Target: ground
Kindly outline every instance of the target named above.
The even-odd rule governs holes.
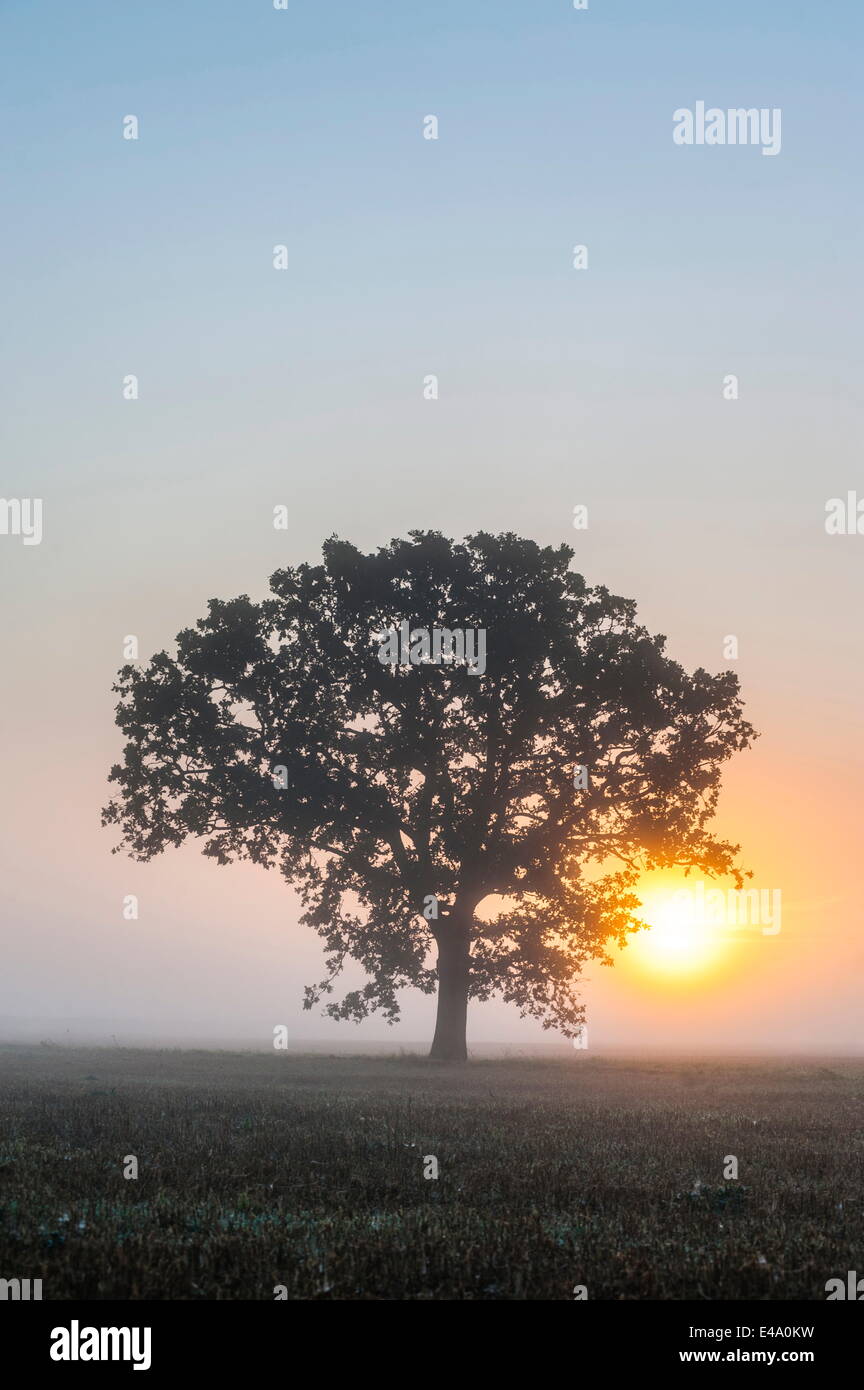
[[[291,1299],[573,1299],[576,1286],[585,1286],[589,1299],[825,1299],[825,1281],[864,1268],[864,1203],[862,1199],[864,1061],[622,1061],[577,1053],[563,1058],[476,1060],[461,1068],[412,1057],[364,1057],[6,1046],[0,1052],[0,1278],[42,1278],[44,1299],[273,1299],[280,1285]],[[138,1158],[139,1177],[123,1178],[128,1155]],[[738,1179],[723,1175],[736,1158]]]

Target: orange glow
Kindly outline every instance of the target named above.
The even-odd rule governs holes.
[[[705,919],[694,890],[695,880],[679,871],[663,870],[644,875],[637,890],[643,906],[638,916],[649,926],[630,937],[625,954],[642,973],[654,975],[696,976],[705,974],[716,965],[728,944],[723,935],[723,925]]]

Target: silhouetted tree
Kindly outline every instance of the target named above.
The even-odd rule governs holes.
[[[570,547],[546,548],[512,535],[477,534],[459,545],[436,533],[414,532],[369,556],[335,537],[324,544],[324,564],[279,570],[266,600],[210,601],[208,616],[178,635],[176,658],[161,652],[143,669],[128,665],[119,674],[117,721],[127,740],[123,762],[110,773],[120,790],[102,816],[123,830],[121,846],[143,861],[193,835],[220,864],[243,858],[280,869],[302,896],[304,915],[325,941],[328,977],[306,993],[305,1008],[333,992],[333,982],[348,957],[362,964],[370,982],[325,1008],[336,1019],[360,1019],[379,1009],[391,1022],[398,1017],[397,990],[408,985],[439,994],[432,1057],[465,1059],[467,1000],[500,996],[570,1037],[585,1017],[577,992],[581,965],[592,958],[609,963],[608,946],[639,926],[634,886],[641,870],[675,864],[741,878],[733,863],[738,847],[710,836],[722,762],[751,741],[735,674],[686,673],[636,621],[635,605],[569,571]],[[485,673],[457,657],[434,664],[425,641],[414,632],[416,665],[385,666],[379,656],[385,631],[408,628],[486,631]]]

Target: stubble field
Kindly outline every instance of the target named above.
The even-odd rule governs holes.
[[[42,1279],[44,1299],[274,1299],[278,1287],[291,1299],[568,1300],[583,1285],[589,1299],[825,1299],[825,1281],[864,1267],[864,1064],[860,1061],[631,1061],[597,1058],[475,1060],[460,1068],[413,1057],[347,1057],[9,1046],[0,1048],[0,1277]],[[130,1156],[138,1160],[138,1178],[124,1178]]]

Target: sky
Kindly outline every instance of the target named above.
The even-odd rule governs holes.
[[[710,967],[668,971],[626,952],[614,967],[588,970],[589,1046],[861,1049],[863,955],[859,823],[864,692],[861,634],[863,536],[826,533],[826,502],[864,489],[861,455],[861,9],[855,4],[733,0],[723,6],[595,0],[579,12],[566,0],[436,0],[436,4],[182,0],[44,7],[5,0],[0,17],[4,318],[0,358],[3,498],[42,498],[42,543],[0,534],[2,960],[0,1034],[88,1024],[116,1034],[268,1038],[279,1023],[299,1040],[421,1040],[431,1036],[434,1001],[406,994],[400,1026],[338,1024],[301,1010],[302,987],[322,974],[321,948],[280,877],[248,866],[216,867],[189,845],[145,866],[111,853],[114,832],[99,827],[109,768],[121,751],[110,688],[130,633],[146,659],[202,614],[210,597],[262,596],[276,567],[319,560],[322,541],[334,532],[369,551],[416,527],[462,535],[513,530],[545,544],[571,543],[585,578],[637,600],[640,618],[687,668],[736,669],[759,742],[727,767],[716,831],[739,843],[756,887],[783,892],[780,933],[737,933]],[[675,144],[673,112],[705,106],[782,111],[782,147]],[[472,1007],[468,1040],[530,1044],[550,1035],[496,1003]],[[139,896],[139,920],[123,920],[124,895]],[[273,529],[275,506],[288,507],[288,529]],[[573,529],[575,506],[588,507],[588,529]],[[423,396],[428,375],[438,377],[438,399]],[[574,246],[587,247],[587,267],[574,268]]]

